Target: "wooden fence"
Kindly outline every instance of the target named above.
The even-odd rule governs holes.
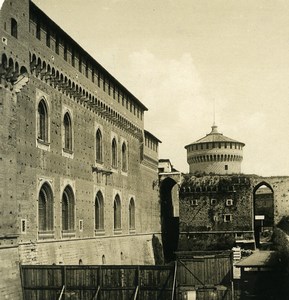
[[[175,294],[174,287],[174,266],[86,266],[82,265],[78,266],[61,266],[27,265],[21,267],[23,294],[25,300],[67,299],[80,299],[109,300],[116,299],[121,300],[132,299],[136,300],[155,299],[172,299],[172,294]]]
[[[233,295],[232,282],[232,252],[223,252],[209,253],[185,252],[177,253],[177,260],[174,264],[166,266],[109,266],[105,265],[99,266],[86,266],[82,265],[72,266],[67,265],[65,266],[59,265],[51,266],[37,265],[21,266],[22,282],[23,292],[25,300],[47,300],[54,299],[62,300],[66,299],[101,300],[163,300],[180,300],[189,299],[206,300],[210,299],[221,300],[227,300],[232,299]]]
[[[177,259],[178,263],[177,268],[177,276],[176,276],[178,284],[177,293],[177,300],[188,299],[204,300],[213,299],[231,300],[233,297],[233,287],[232,283],[233,277],[233,267],[232,252],[230,251],[214,252],[177,252]]]

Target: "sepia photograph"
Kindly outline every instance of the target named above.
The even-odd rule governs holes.
[[[50,0],[0,0],[0,299],[19,300],[266,300],[289,300],[289,25],[289,1],[285,0]]]

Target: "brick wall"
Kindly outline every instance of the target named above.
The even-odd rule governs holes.
[[[0,284],[0,299],[21,300],[22,298],[22,293],[20,277],[19,260],[18,247],[7,247],[3,248],[0,248],[0,279],[1,277]],[[1,238],[1,244],[6,243]],[[12,242],[9,239],[8,243]]]
[[[180,227],[179,250],[188,250],[181,247],[197,250],[220,249],[223,247],[229,247],[234,245],[236,233],[242,234],[244,239],[248,238],[252,239],[253,235],[253,202],[252,185],[250,177],[242,175],[220,176],[214,175],[197,177],[188,175],[185,179],[180,190]],[[188,246],[188,240],[191,240],[190,246]]]

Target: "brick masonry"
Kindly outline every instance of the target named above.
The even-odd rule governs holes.
[[[236,240],[243,241],[241,240],[254,242],[254,194],[258,188],[264,185],[272,189],[274,201],[274,205],[272,214],[274,214],[274,224],[278,223],[282,217],[288,215],[289,187],[289,177],[262,177],[254,175],[211,175],[201,176],[185,175],[180,190],[180,227],[179,250],[186,250],[190,249],[199,250],[202,248],[209,249],[229,248],[235,244]]]
[[[99,264],[154,264],[156,255],[161,260],[162,253],[156,253],[152,240],[157,238],[160,242],[160,210],[157,167],[158,155],[158,139],[144,130],[144,114],[146,107],[94,60],[29,0],[10,0],[3,3],[0,17],[1,61],[0,100],[0,217],[0,272],[6,275],[0,278],[0,299],[22,299],[19,294],[20,278],[18,264]],[[50,234],[45,237],[39,234],[38,198],[40,190],[44,183],[48,184],[53,194],[53,227]],[[72,189],[75,203],[74,220],[75,225],[71,235],[64,236],[62,229],[62,197],[64,189],[69,185]],[[38,141],[38,105],[41,98],[46,100],[48,114],[48,139],[45,144]],[[64,138],[63,116],[66,111],[70,112],[72,123],[72,153],[67,153],[63,150]],[[104,200],[104,230],[95,230],[95,198],[98,191],[102,193]],[[117,194],[121,199],[121,229],[114,230],[114,200]],[[102,161],[97,163],[95,152],[96,132],[98,128],[102,130]],[[135,203],[135,228],[129,228],[129,203],[132,198]],[[116,167],[112,167],[112,141],[114,137],[117,145],[117,156]],[[122,146],[124,142],[127,147],[127,170],[122,170]],[[17,23],[17,35],[13,36],[11,26],[13,18]],[[74,46],[76,67],[72,65],[72,50]],[[47,28],[51,28],[50,47],[47,43],[48,33]],[[58,37],[60,39],[58,53],[56,51]],[[67,43],[70,47],[66,57],[66,47]]]

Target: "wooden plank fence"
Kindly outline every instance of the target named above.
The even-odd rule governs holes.
[[[176,252],[178,264],[177,271],[178,291],[177,298],[178,300],[189,299],[206,300],[210,299],[229,300],[233,299],[233,266],[232,253],[231,251],[207,252],[193,252]]]
[[[229,250],[228,252],[205,253],[187,252],[178,252],[175,264],[164,266],[154,266],[150,265],[144,266],[125,266],[127,265],[116,266],[100,265],[102,266],[68,265],[22,265],[21,269],[24,300],[48,300],[52,299],[65,300],[69,299],[98,300],[176,300],[194,299],[201,300],[215,299],[216,300],[230,300],[233,298],[232,273],[233,267],[232,258],[232,254]]]
[[[47,266],[43,265],[26,265],[21,267],[23,292],[25,300],[68,299],[75,299],[108,300],[114,299],[123,300],[130,299],[134,300],[155,299],[171,299],[174,292],[174,266],[83,266],[71,266],[51,265]]]

